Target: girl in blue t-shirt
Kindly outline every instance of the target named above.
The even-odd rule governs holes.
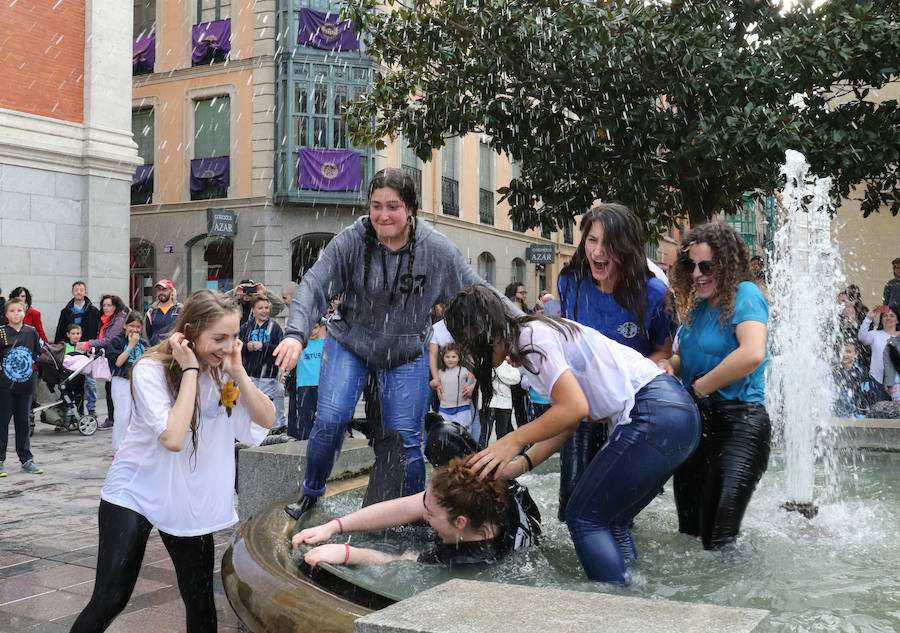
[[[593,328],[614,341],[634,349],[655,362],[668,358],[672,352],[672,340],[676,327],[671,295],[664,281],[655,277],[649,269],[644,251],[645,236],[641,219],[626,206],[612,203],[596,205],[582,217],[580,228],[582,233],[581,240],[571,261],[561,272],[558,285],[563,317]],[[585,470],[607,439],[607,425],[583,422],[561,450],[559,519],[564,520],[568,500]]]
[[[752,494],[767,465],[770,449],[771,426],[764,404],[764,374],[768,356],[766,347],[768,306],[765,294],[752,280],[747,245],[730,225],[715,222],[693,228],[682,238],[672,282],[682,326],[678,329],[678,352],[669,360],[668,372],[680,374],[683,383],[699,405],[704,433],[695,454],[675,473],[674,487],[680,532],[702,537],[704,549],[716,549],[734,541],[739,532],[741,521]]]
[[[293,373],[296,377],[293,394],[289,394],[289,410],[287,428],[287,434],[298,440],[307,440],[312,430],[317,409],[318,389],[323,346],[327,335],[327,331],[324,317],[313,327],[308,344],[303,351],[301,359]]]

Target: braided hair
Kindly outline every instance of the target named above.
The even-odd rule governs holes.
[[[408,235],[409,253],[407,268],[407,273],[412,276],[416,245],[416,223],[419,201],[415,183],[412,178],[405,170],[398,168],[385,168],[375,174],[368,185],[367,194],[369,201],[376,189],[387,188],[394,189],[410,212]],[[377,235],[370,218],[366,217],[363,221],[365,229],[364,276],[363,284],[367,285],[371,264],[371,256],[377,240]]]

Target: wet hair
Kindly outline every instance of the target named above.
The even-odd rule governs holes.
[[[463,362],[471,365],[481,394],[482,414],[489,415],[488,406],[493,396],[492,381],[494,369],[493,364],[494,345],[503,345],[511,361],[520,365],[534,375],[539,371],[527,354],[536,353],[543,357],[543,353],[540,349],[527,344],[519,345],[521,327],[536,320],[545,323],[567,338],[571,338],[580,334],[577,326],[558,317],[546,315],[513,316],[499,297],[491,288],[483,284],[475,284],[461,291],[452,299],[445,313],[445,322],[451,335],[466,353]]]
[[[25,298],[26,308],[32,306],[32,296],[30,292],[27,288],[23,287],[17,287],[11,291],[9,295],[9,300],[17,299],[23,291],[25,294]]]
[[[67,334],[77,328],[77,329],[81,330],[83,328],[80,324],[72,322],[73,323],[69,323],[66,329]]]
[[[519,287],[523,287],[525,284],[517,281],[513,281],[505,287],[504,294],[507,298],[512,300],[517,294]]]
[[[101,298],[99,304],[100,310],[102,315],[102,309],[103,303],[107,298],[111,301],[114,307],[114,311],[113,314],[117,314],[128,309],[121,298],[117,295],[105,294]]]
[[[670,272],[670,278],[675,297],[678,316],[684,323],[689,324],[692,311],[701,301],[696,295],[692,274],[683,270],[684,262],[690,262],[689,252],[691,247],[706,242],[712,251],[716,278],[716,296],[721,313],[719,318],[720,324],[724,327],[730,322],[734,309],[734,303],[739,283],[746,281],[757,282],[749,267],[749,251],[746,244],[736,230],[730,225],[719,222],[713,222],[693,227],[681,239],[675,264]]]
[[[444,361],[444,355],[449,352],[455,352],[459,358],[459,364],[463,366],[464,353],[460,345],[454,341],[441,348],[438,357],[438,368],[445,371],[447,367]]]
[[[603,229],[603,245],[608,254],[617,262],[618,274],[612,294],[616,303],[635,316],[642,333],[646,334],[645,314],[647,301],[645,288],[648,281],[653,275],[649,268],[644,250],[645,235],[641,219],[628,207],[614,202],[595,206],[583,215],[580,223],[581,239],[572,258],[561,271],[560,276],[572,271],[578,284],[573,309],[573,320],[578,321],[580,286],[585,281],[593,283],[589,255],[586,251],[586,241],[589,233],[595,223],[600,223]]]
[[[135,311],[131,311],[127,316],[123,325],[123,327],[133,322],[138,322],[143,326],[143,321],[144,319],[142,313]]]
[[[415,183],[412,178],[405,170],[398,168],[385,168],[375,174],[368,185],[367,194],[369,201],[376,190],[384,188],[390,188],[395,190],[411,214],[409,221],[409,234],[408,238],[409,250],[409,256],[407,268],[407,274],[412,276],[416,245],[416,223],[419,201]],[[362,219],[365,229],[364,274],[363,285],[367,285],[370,269],[371,257],[377,241],[377,235],[369,217]],[[389,301],[393,302],[394,294],[392,289]]]
[[[210,324],[231,313],[240,315],[242,311],[235,299],[215,290],[201,289],[193,293],[184,304],[172,330],[172,333],[182,333],[189,341],[195,341]],[[168,337],[148,350],[135,362],[135,366],[146,359],[155,359],[163,366],[167,386],[174,401],[179,392],[183,371],[173,355]],[[197,416],[199,408],[199,389],[191,417],[190,426],[193,454],[196,455],[198,436]],[[218,370],[213,367],[213,377],[219,382]],[[133,393],[134,385],[132,380],[131,387]]]
[[[461,515],[467,517],[469,527],[474,530],[483,530],[490,525],[501,526],[506,506],[505,484],[501,480],[489,479],[480,479],[477,473],[464,465],[469,456],[461,456],[453,459],[445,466],[436,469],[430,481],[430,486],[436,503],[446,511],[451,522]]]
[[[448,464],[453,458],[476,453],[478,449],[478,443],[462,425],[454,421],[444,420],[439,413],[427,413],[425,425],[427,437],[424,452],[426,458],[435,469]]]

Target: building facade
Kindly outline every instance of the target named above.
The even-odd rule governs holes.
[[[0,92],[0,258],[3,262],[0,283],[5,295],[17,285],[30,289],[35,307],[42,312],[45,330],[52,333],[60,308],[71,299],[71,284],[78,279],[86,282],[89,295],[96,301],[103,292],[127,296],[129,237],[128,189],[138,161],[129,121],[131,80],[127,64],[127,51],[131,43],[131,5],[115,0],[70,0],[58,3],[2,3],[0,21],[6,32],[0,64],[4,87]]]
[[[135,172],[132,188],[131,277],[129,297],[134,308],[149,305],[154,279],[171,278],[183,296],[203,286],[227,290],[246,278],[274,287],[301,278],[333,236],[367,212],[364,187],[376,170],[387,166],[404,167],[417,181],[421,199],[420,215],[455,242],[475,270],[500,289],[515,278],[527,284],[532,301],[540,288],[554,289],[559,270],[574,252],[572,229],[549,235],[515,232],[496,191],[515,175],[515,165],[492,152],[477,134],[453,139],[427,162],[419,161],[399,138],[388,142],[384,150],[351,145],[341,117],[347,103],[365,92],[376,67],[352,28],[337,19],[337,9],[324,0],[134,0],[134,47],[132,128],[144,165]],[[553,263],[529,263],[526,248],[539,243],[553,250]]]

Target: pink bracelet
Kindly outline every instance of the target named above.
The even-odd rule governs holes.
[[[345,543],[346,553],[343,565],[347,565],[348,562],[350,557],[350,548],[349,543]]]
[[[339,519],[341,518],[335,518],[334,520],[338,523],[339,527],[339,534],[343,534],[344,532],[341,520]]]

